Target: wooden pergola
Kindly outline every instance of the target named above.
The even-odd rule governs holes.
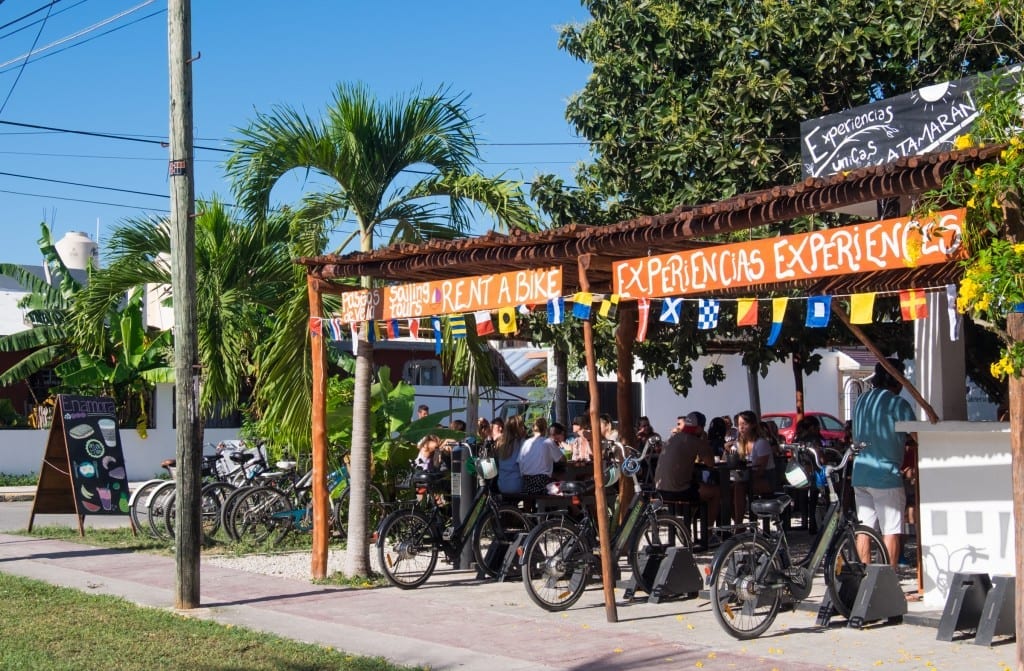
[[[681,206],[668,213],[635,218],[608,226],[573,225],[537,233],[514,231],[507,235],[491,232],[481,237],[431,241],[422,245],[398,244],[369,252],[297,259],[307,270],[311,317],[322,317],[322,294],[351,291],[351,284],[343,288],[339,281],[367,275],[380,283],[401,284],[557,266],[562,268],[563,295],[583,291],[611,294],[613,262],[715,245],[707,237],[755,228],[874,201],[916,196],[939,187],[957,165],[972,170],[978,165],[996,160],[1002,147],[996,146],[905,158],[880,166],[868,167],[822,179],[808,179],[794,185],[780,186],[698,206]],[[945,263],[723,290],[700,295],[706,298],[799,290],[812,294],[843,294],[890,291],[955,282],[962,275],[958,262]],[[326,387],[323,338],[313,338],[313,437],[314,501],[313,578],[324,577],[327,557],[327,523],[325,395]],[[620,389],[629,389],[632,355],[631,344],[636,332],[636,310],[620,309],[617,339]],[[607,520],[599,515],[606,608],[609,621],[616,621]],[[590,412],[594,435],[599,435],[596,366],[593,353],[591,323],[585,319],[582,324],[592,402]],[[620,394],[618,415],[628,441],[633,423],[627,394]],[[602,487],[597,488],[598,510],[605,510]],[[600,481],[600,460],[595,460],[595,477]]]

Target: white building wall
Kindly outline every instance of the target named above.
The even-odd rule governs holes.
[[[717,355],[702,357],[693,364],[693,386],[686,396],[676,395],[666,378],[659,378],[645,383],[637,373],[633,379],[641,382],[643,387],[643,408],[641,414],[647,415],[656,430],[663,433],[671,430],[677,417],[692,411],[702,412],[709,418],[714,416],[731,415],[750,408],[747,373],[740,355]],[[805,410],[825,412],[845,420],[841,402],[843,377],[839,370],[839,354],[821,350],[822,359],[820,370],[804,377]],[[758,377],[762,413],[795,410],[795,386],[791,362],[770,364],[767,378]],[[724,366],[726,379],[714,387],[704,384],[702,370],[711,363],[720,363]]]

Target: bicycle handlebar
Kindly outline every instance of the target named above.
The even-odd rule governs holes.
[[[851,458],[859,453],[867,444],[863,442],[859,443],[851,443],[844,452],[840,462],[834,466],[821,463],[818,452],[814,447],[812,443],[796,443],[792,446],[797,450],[810,452],[818,469],[822,469],[829,473],[843,470],[846,466]]]

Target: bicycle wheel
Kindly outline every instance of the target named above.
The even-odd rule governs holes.
[[[239,487],[232,492],[228,494],[221,506],[220,515],[220,525],[228,539],[235,542],[239,540],[237,532],[234,525],[234,517],[233,515],[235,506],[241,497],[247,492],[255,488],[255,485],[247,485]]]
[[[366,526],[368,535],[372,535],[375,531],[386,513],[385,498],[378,486],[370,485],[367,494],[367,522]],[[350,490],[346,487],[332,503],[332,509],[331,522],[334,533],[344,539],[346,537],[349,512],[349,498]]]
[[[530,598],[540,607],[553,612],[565,610],[577,602],[585,590],[591,574],[595,557],[590,543],[580,535],[574,526],[566,526],[562,520],[550,520],[535,527],[524,545],[522,563],[523,581]]]
[[[711,574],[711,603],[716,619],[725,631],[736,639],[744,640],[758,637],[768,629],[776,617],[782,597],[781,590],[776,587],[769,587],[768,583],[778,582],[780,568],[777,559],[772,559],[772,551],[764,541],[750,537],[729,540],[720,550],[720,558]]]
[[[668,513],[661,512],[656,515],[645,518],[634,533],[632,538],[627,547],[629,563],[637,588],[649,594],[653,588],[653,581],[644,576],[640,563],[644,548],[650,546],[691,548],[691,541],[686,527],[680,519]]]
[[[167,481],[154,489],[148,499],[147,505],[149,526],[152,534],[155,538],[162,540],[169,540],[173,538],[172,530],[166,526],[165,508],[172,503],[176,493],[176,483],[172,481]]]
[[[531,525],[525,516],[516,508],[509,506],[503,506],[496,509],[487,508],[483,513],[474,528],[472,538],[473,551],[478,570],[484,573],[487,577],[494,578],[499,575],[507,547],[522,533],[528,531]]]
[[[433,573],[438,557],[438,548],[426,517],[414,511],[399,511],[391,515],[383,521],[377,545],[381,568],[390,582],[397,587],[404,589],[413,589],[423,584]]]
[[[870,553],[870,564],[889,564],[889,558],[882,538],[873,528],[858,524],[855,528],[848,527],[836,535],[826,555],[824,566],[825,583],[834,608],[842,616],[848,618],[852,610],[862,580],[866,573],[866,567],[857,553],[855,536],[867,536]]]
[[[224,503],[230,494],[236,490],[236,486],[227,482],[213,482],[204,485],[201,491],[201,523],[203,536],[206,543],[213,541],[221,526],[221,510]]]
[[[132,493],[129,502],[129,512],[133,533],[143,532],[151,537],[155,537],[149,525],[149,512],[148,508],[149,498],[157,486],[169,481],[161,479],[152,479],[144,483]]]
[[[255,487],[241,495],[232,512],[232,519],[239,541],[254,544],[260,544],[268,541],[273,545],[279,543],[291,528],[291,519],[289,514],[294,507],[286,495],[279,490],[269,487]]]

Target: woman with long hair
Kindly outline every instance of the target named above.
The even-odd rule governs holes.
[[[733,480],[733,515],[734,523],[739,524],[743,522],[747,511],[748,497],[752,495],[772,493],[775,488],[774,484],[775,468],[773,448],[763,431],[757,414],[749,409],[737,414],[737,433],[736,440],[726,445],[727,449],[733,451],[741,461],[746,461],[748,475],[745,480],[738,478]]]
[[[498,462],[498,470],[497,485],[500,492],[507,495],[520,495],[524,489],[518,461],[525,434],[525,426],[521,416],[517,415],[510,418],[507,423],[495,418],[491,427],[500,426],[496,431],[494,451]]]

